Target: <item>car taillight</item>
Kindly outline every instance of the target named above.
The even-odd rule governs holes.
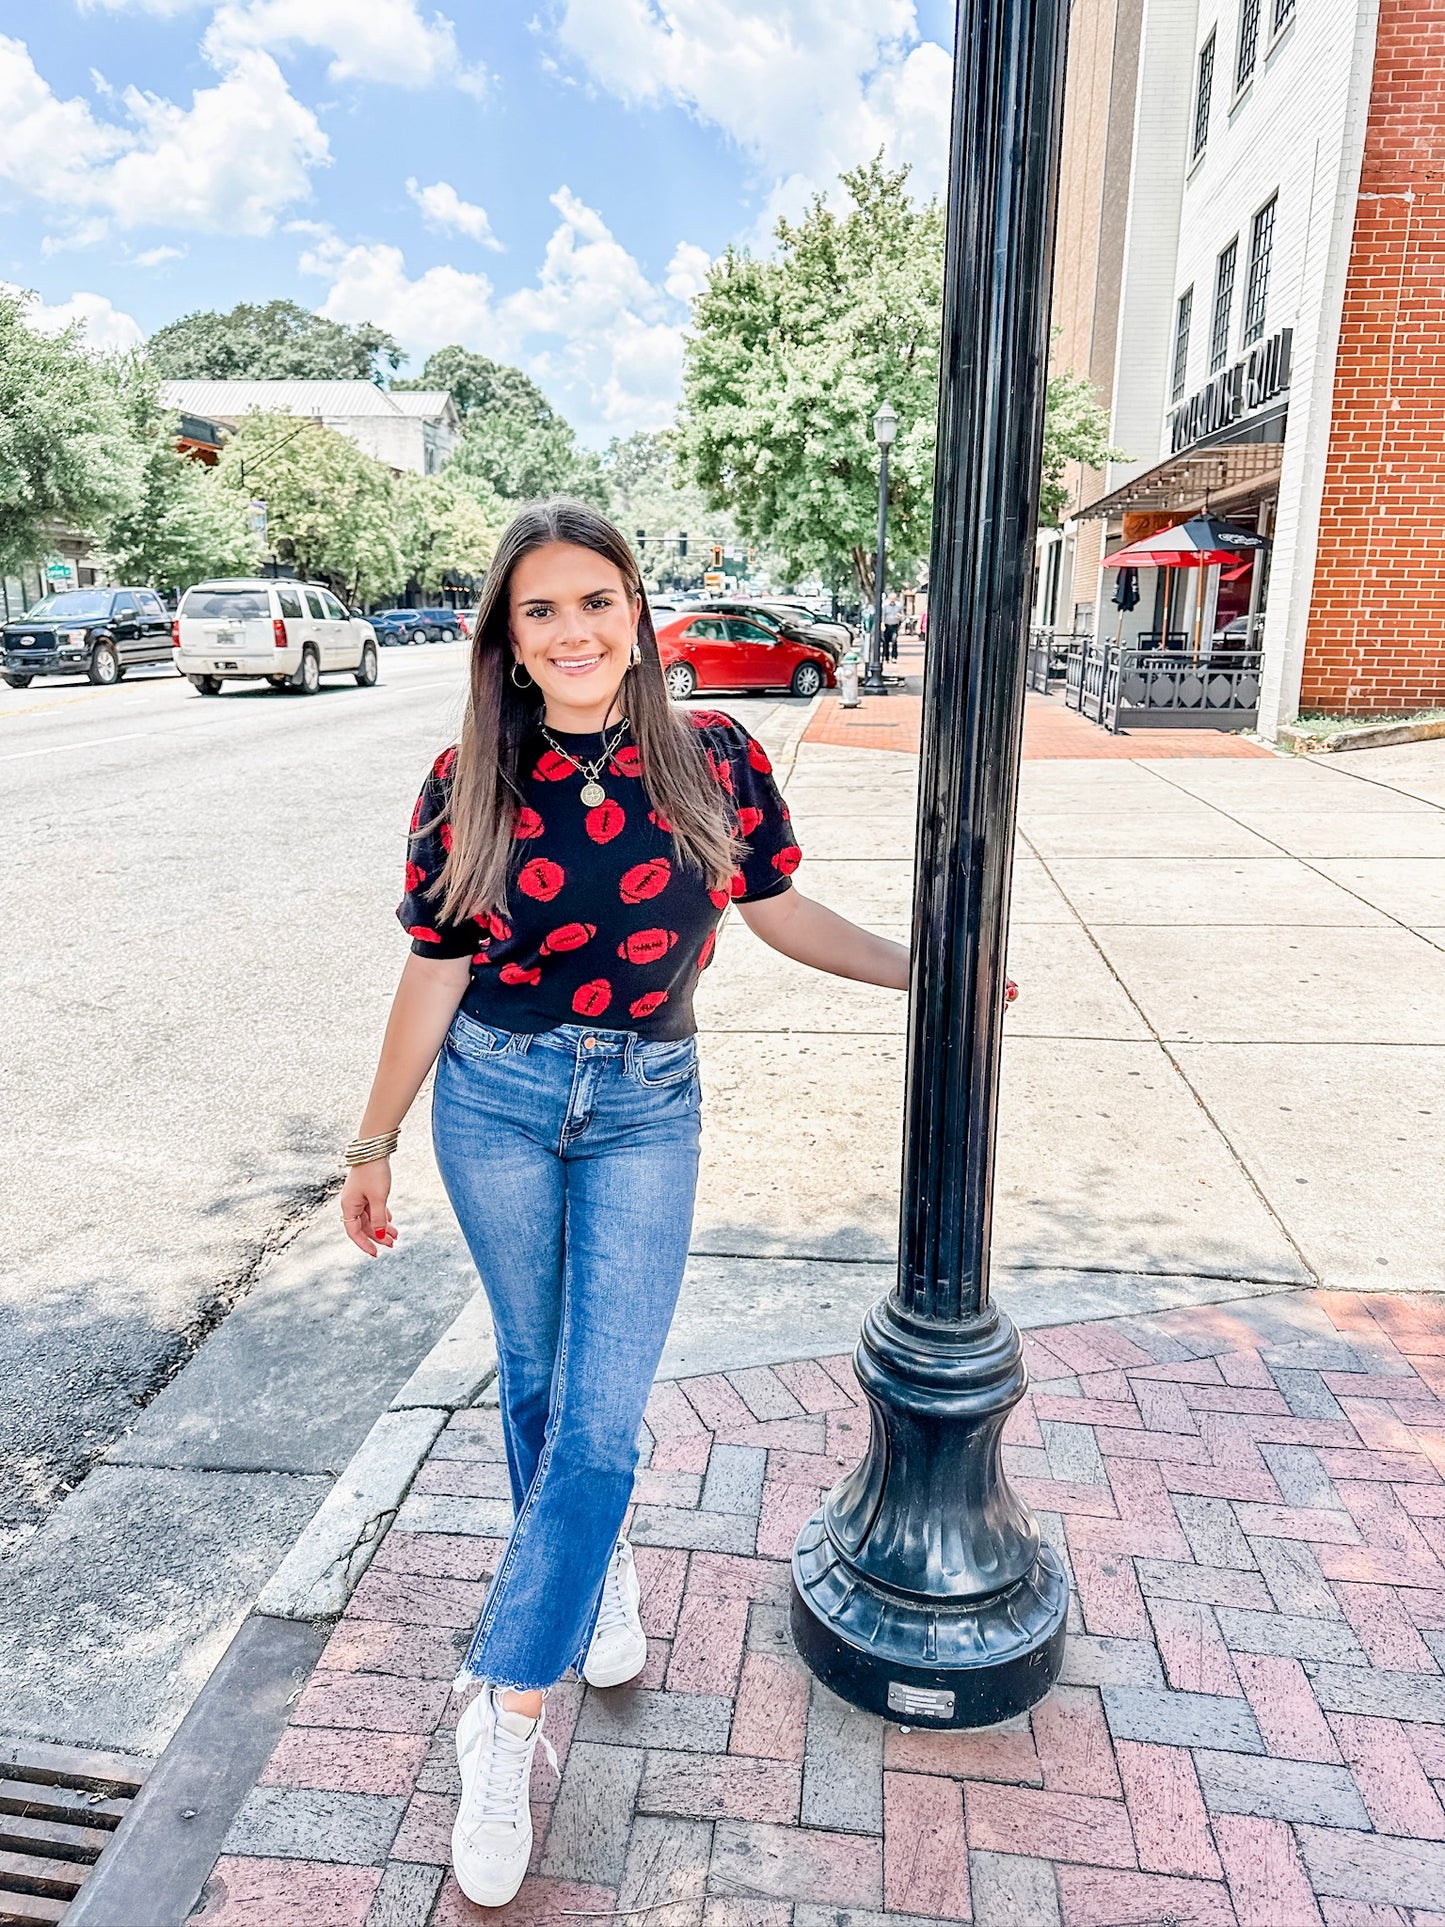
[[[288,641],[285,622],[282,618],[276,616],[273,620],[273,633],[275,645],[278,649],[284,649],[288,647]]]
[[[181,648],[181,629],[180,620],[178,616],[173,621],[171,626],[172,642],[173,648]]]

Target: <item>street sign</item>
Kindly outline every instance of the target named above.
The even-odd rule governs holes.
[[[74,573],[72,565],[66,558],[57,554],[52,554],[46,558],[45,573],[48,582],[60,585],[71,583]]]

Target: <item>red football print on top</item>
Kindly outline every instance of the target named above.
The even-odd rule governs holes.
[[[772,768],[771,762],[759,744],[751,741],[748,752],[748,759],[752,767],[762,773],[769,773]]]
[[[773,855],[771,860],[773,867],[784,875],[790,875],[795,871],[801,861],[802,851],[796,844],[786,846]]]
[[[634,866],[625,873],[620,881],[620,893],[624,903],[635,904],[656,896],[668,886],[672,873],[670,864],[666,858],[654,858]]]
[[[727,908],[732,892],[727,888],[714,889],[710,888],[707,893],[711,902],[717,909]]]
[[[708,759],[715,780],[729,793],[733,791],[734,783],[731,765],[725,757],[713,752],[708,752]]]
[[[513,837],[520,840],[533,839],[542,835],[545,827],[543,819],[537,811],[529,806],[524,805],[519,807],[514,821],[512,833]]]
[[[763,810],[750,806],[743,806],[738,809],[737,814],[739,831],[745,838],[754,833],[763,821]]]
[[[525,984],[535,986],[541,982],[541,970],[539,966],[525,967],[515,963],[507,963],[502,966],[498,973],[500,981],[509,985]]]
[[[706,968],[710,962],[715,948],[717,937],[717,930],[713,929],[706,938],[699,954],[697,969],[700,971]]]
[[[408,860],[405,867],[405,889],[407,893],[411,893],[419,889],[426,882],[426,873],[419,865]]]
[[[439,781],[446,781],[451,775],[455,764],[457,751],[454,745],[444,751],[436,760],[433,766],[433,773]]]
[[[542,946],[542,954],[554,954],[580,949],[596,934],[596,926],[588,923],[571,922],[549,932]]]
[[[407,927],[407,934],[415,940],[436,944],[440,944],[442,940],[438,932],[425,926],[418,925]]]
[[[625,828],[626,816],[621,807],[614,801],[609,799],[587,811],[584,822],[587,833],[592,840],[599,844],[605,844],[613,840]]]
[[[541,780],[551,782],[564,780],[576,772],[576,764],[569,758],[549,748],[540,757],[534,769],[534,775]]]
[[[667,819],[654,809],[648,811],[648,819],[663,833],[669,835],[673,834],[673,826]]]
[[[543,902],[552,900],[560,891],[565,880],[565,875],[560,865],[546,858],[539,857],[531,860],[523,866],[518,876],[518,887],[524,895]]]
[[[424,790],[418,798],[411,819],[410,826],[411,832],[416,833],[419,829],[424,811],[424,807],[426,800],[426,794]]]
[[[664,990],[647,992],[629,1005],[629,1015],[635,1019],[643,1019],[651,1015],[668,1001],[668,992]]]
[[[440,840],[445,851],[450,855],[453,845],[453,831],[450,823],[443,823],[440,827]]]
[[[651,928],[632,933],[618,946],[617,955],[634,964],[643,965],[652,963],[663,957],[679,940],[676,932],[660,928]]]
[[[733,874],[730,880],[729,893],[731,897],[735,899],[742,896],[747,887],[746,880],[741,872]]]
[[[610,984],[604,979],[595,979],[581,985],[574,993],[572,1000],[572,1010],[585,1017],[596,1017],[603,1013],[612,1001],[612,990]]]
[[[490,936],[500,941],[507,941],[512,935],[511,926],[506,920],[492,913],[473,919],[488,931]]]
[[[630,778],[640,778],[642,774],[640,751],[635,745],[625,745],[620,747],[611,760],[609,766],[613,773]]]

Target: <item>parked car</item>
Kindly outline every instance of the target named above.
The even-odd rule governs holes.
[[[458,612],[448,608],[424,608],[420,609],[390,609],[373,614],[369,619],[381,644],[416,644],[441,640],[455,641],[467,634],[464,618]]]
[[[183,596],[173,627],[175,666],[205,695],[218,694],[225,680],[265,680],[277,688],[315,694],[324,673],[349,672],[362,687],[373,687],[378,677],[377,639],[371,622],[349,611],[323,586],[283,580],[237,579],[199,583]]]
[[[667,686],[674,700],[683,701],[699,690],[785,688],[797,696],[811,697],[824,687],[835,687],[834,661],[829,651],[785,633],[780,628],[761,619],[712,611],[689,612],[662,623],[656,634]]]
[[[708,609],[760,619],[795,640],[804,641],[824,650],[835,664],[853,641],[853,633],[846,624],[821,617],[806,604],[796,599],[764,597],[758,598],[723,597],[708,599]]]
[[[171,656],[171,617],[154,590],[123,587],[66,591],[45,596],[21,618],[4,626],[0,674],[10,687],[25,688],[37,676],[84,675],[97,686],[117,683],[131,666],[167,662]]]

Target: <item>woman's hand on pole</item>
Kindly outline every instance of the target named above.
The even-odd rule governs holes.
[[[375,1257],[381,1247],[390,1248],[395,1244],[396,1232],[387,1202],[391,1183],[390,1158],[380,1158],[349,1168],[339,1198],[345,1231],[349,1239],[369,1256]]]

